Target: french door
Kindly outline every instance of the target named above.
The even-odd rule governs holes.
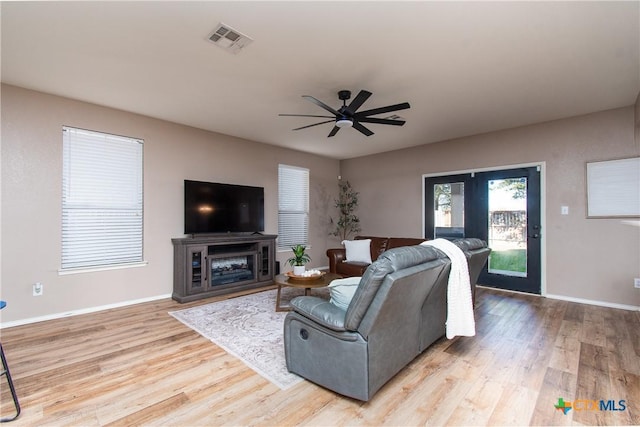
[[[478,284],[505,289],[540,294],[541,290],[540,174],[538,167],[524,167],[515,169],[489,171],[424,178],[425,237],[429,239],[440,238],[452,239],[466,237],[476,237],[486,241],[492,250],[489,260],[478,280]]]

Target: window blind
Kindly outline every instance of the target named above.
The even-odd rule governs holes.
[[[593,162],[586,163],[587,183],[587,218],[610,217],[640,217],[640,157]]]
[[[63,178],[62,201],[62,270],[110,266],[142,262],[143,258],[143,140],[136,139],[73,128],[63,127]]]
[[[279,191],[278,240],[278,249],[288,249],[297,244],[308,245],[308,220],[309,216],[308,212],[309,200],[309,170],[297,167],[284,165],[279,165],[278,185]]]

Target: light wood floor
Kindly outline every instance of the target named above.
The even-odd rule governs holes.
[[[306,381],[283,392],[230,355],[167,314],[171,310],[212,302],[212,299],[183,305],[167,300],[6,329],[1,332],[3,344],[23,408],[23,415],[11,425],[311,425],[319,426],[356,425],[640,425],[640,312],[617,310],[479,288],[476,312],[478,334],[473,338],[442,339],[400,372],[368,403],[347,399]],[[560,397],[573,403],[576,399],[625,401],[625,411],[570,410],[566,416],[554,407]],[[5,416],[10,409],[8,388],[2,380],[2,412]]]

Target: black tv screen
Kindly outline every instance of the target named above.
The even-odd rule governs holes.
[[[259,232],[264,231],[264,188],[220,183],[215,183],[185,180],[184,184],[185,204],[185,234]]]

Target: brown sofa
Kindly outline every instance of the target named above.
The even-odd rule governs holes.
[[[346,256],[346,250],[343,248],[328,249],[326,253],[329,259],[329,264],[330,272],[342,275],[344,277],[363,276],[365,270],[371,264],[360,262],[345,262]],[[422,238],[404,238],[384,237],[362,236],[356,236],[354,240],[371,239],[370,253],[372,262],[375,262],[382,253],[389,249],[406,246],[418,245],[426,240]]]
[[[453,241],[464,253],[467,258],[474,306],[475,306],[475,295],[477,280],[487,261],[491,250],[487,245],[485,241],[475,238],[461,238]],[[370,264],[359,262],[345,262],[346,251],[343,247],[338,249],[327,249],[327,255],[329,259],[330,272],[339,274],[345,277],[363,276],[365,271]],[[391,238],[364,236],[357,236],[354,240],[367,239],[371,239],[371,258],[373,263],[386,250],[398,247],[418,245],[428,239],[416,238]]]

